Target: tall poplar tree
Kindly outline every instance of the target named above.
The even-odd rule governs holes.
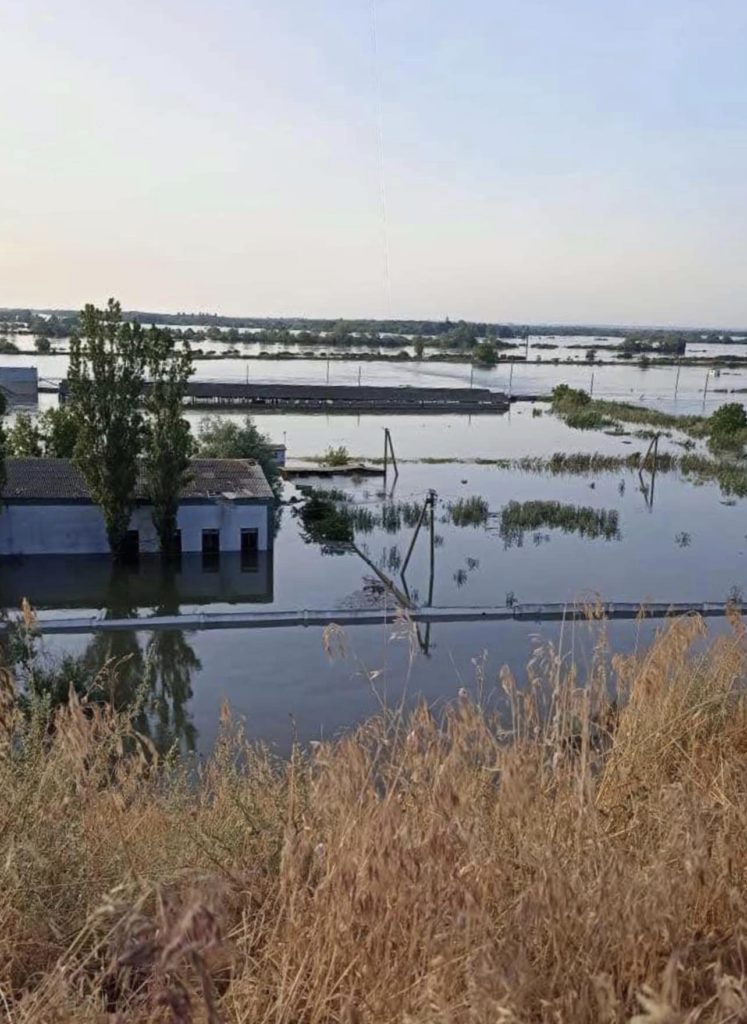
[[[193,445],[189,422],[183,417],[183,402],[188,382],[193,372],[193,359],[188,343],[178,348],[170,332],[153,327],[147,336],[149,382],[145,399],[146,420],[144,430],[144,467],[148,493],[153,505],[153,521],[159,536],[162,554],[168,558],[176,554],[177,517],[180,495],[189,477],[189,468]]]
[[[7,477],[5,462],[6,450],[6,437],[3,423],[3,419],[7,406],[5,395],[0,390],[0,496],[4,489]]]
[[[86,481],[92,497],[102,509],[111,550],[115,557],[122,557],[134,502],[143,427],[141,405],[147,360],[147,345],[145,333],[140,325],[123,322],[120,303],[111,298],[103,311],[89,304],[82,310],[79,330],[72,335],[70,345],[69,398],[79,429],[73,457]]]

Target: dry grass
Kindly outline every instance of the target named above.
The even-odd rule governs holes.
[[[52,728],[18,717],[10,677],[3,677],[0,773],[0,1018],[12,1022],[319,1022],[465,1022],[722,1022],[747,1020],[747,846],[747,716],[743,688],[746,652],[743,626],[706,643],[701,619],[671,622],[652,647],[631,657],[610,659],[602,640],[583,679],[552,650],[538,651],[520,688],[508,674],[501,679],[510,711],[502,725],[465,694],[437,718],[422,706],[407,717],[383,715],[343,738],[281,763],[246,742],[226,711],[221,744],[195,778],[177,765],[160,765],[122,717],[75,701],[58,713]]]

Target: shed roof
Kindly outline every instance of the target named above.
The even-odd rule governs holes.
[[[46,458],[11,458],[6,460],[6,483],[2,490],[3,501],[89,502],[92,498],[81,473],[71,460]],[[191,477],[183,489],[181,500],[209,499],[224,496],[234,499],[270,500],[274,495],[259,464],[250,459],[193,459],[191,463]],[[136,486],[135,500],[147,503],[148,496],[142,471]]]

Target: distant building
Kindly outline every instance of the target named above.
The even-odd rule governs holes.
[[[274,460],[279,467],[284,467],[286,463],[286,457],[287,449],[285,444],[270,443],[268,446],[270,449]]]
[[[91,498],[83,477],[69,459],[6,459],[7,481],[2,493],[0,513],[0,555],[104,554],[109,552],[103,515]],[[182,553],[195,552],[212,557],[224,552],[240,552],[244,557],[271,548],[273,535],[272,524],[274,497],[260,466],[251,460],[195,459],[191,465],[191,478],[182,493],[177,519]],[[152,511],[142,479],[138,482],[127,547],[133,553],[158,552],[159,544],[152,518]]]
[[[20,404],[27,405],[36,404],[38,400],[38,372],[36,367],[20,367],[0,366],[0,391],[9,404]]]

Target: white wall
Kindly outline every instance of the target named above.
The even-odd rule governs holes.
[[[109,550],[103,517],[98,507],[90,505],[10,505],[0,507],[0,555],[73,554],[106,554]],[[209,504],[184,505],[178,511],[178,526],[182,531],[182,552],[200,552],[202,548],[202,529],[217,529],[221,530],[221,551],[240,551],[240,529],[258,529],[258,550],[267,550],[273,541],[268,530],[270,513],[266,505],[217,502]],[[159,551],[158,539],[152,520],[150,507],[142,506],[134,511],[130,526],[140,532],[140,550],[145,553]]]

